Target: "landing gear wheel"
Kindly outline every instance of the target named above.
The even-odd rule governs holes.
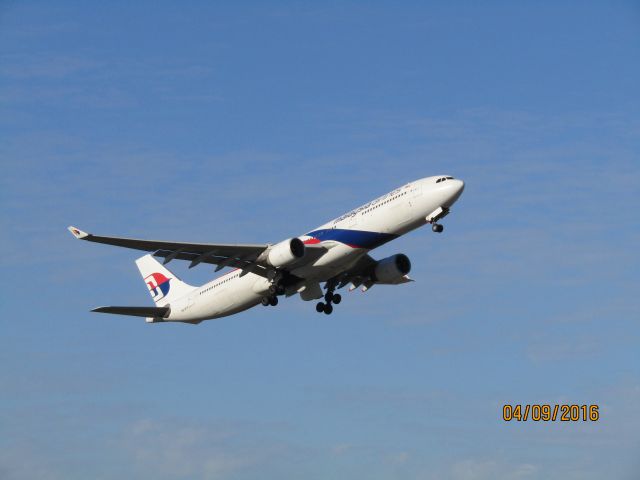
[[[319,314],[320,313],[324,312],[325,306],[326,305],[322,302],[318,302],[316,306],[316,310]]]
[[[331,292],[327,292],[324,297],[324,298],[327,303],[331,303],[333,299],[333,294]]]
[[[328,315],[332,313],[333,311],[333,306],[330,304],[326,304],[324,307],[324,313]]]
[[[432,227],[432,231],[436,233],[440,233],[442,232],[444,228],[443,225],[439,224],[433,224]]]
[[[277,295],[283,295],[285,292],[285,287],[282,285],[278,285],[276,290]]]
[[[271,284],[268,289],[269,294],[273,296],[277,294],[278,288],[279,287],[275,284]]]
[[[269,304],[272,306],[276,306],[278,303],[278,298],[275,296],[274,296],[270,298]]]
[[[341,295],[339,294],[334,294],[332,300],[336,305],[340,303],[341,301]]]
[[[269,306],[270,304],[270,299],[267,297],[263,297],[261,300],[262,305],[265,306]]]

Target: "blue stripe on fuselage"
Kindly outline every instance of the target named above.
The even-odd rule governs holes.
[[[367,231],[342,229],[322,229],[307,233],[306,235],[314,238],[320,241],[329,241],[331,240],[343,243],[354,248],[374,249],[398,237],[398,235],[392,234]]]

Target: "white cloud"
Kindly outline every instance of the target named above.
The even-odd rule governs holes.
[[[268,446],[263,450],[249,447],[238,440],[239,430],[231,426],[181,423],[145,419],[133,423],[125,432],[121,445],[135,464],[136,469],[142,476],[167,479],[180,478],[199,478],[207,480],[227,479],[237,473],[268,461],[273,452]]]
[[[15,443],[0,449],[0,477],[4,480],[62,480],[64,476],[57,472],[50,458],[27,445],[19,445]]]
[[[451,480],[514,480],[532,478],[538,470],[534,465],[526,463],[513,465],[508,463],[490,460],[467,459],[452,464],[450,475]]]

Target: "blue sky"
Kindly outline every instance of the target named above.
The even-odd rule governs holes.
[[[4,2],[0,8],[0,241],[2,329],[0,343],[0,477],[8,479],[347,479],[566,479],[637,478],[640,422],[638,209],[640,174],[640,9],[635,2],[394,2],[265,3],[63,2]],[[140,320],[89,314],[90,307],[107,304],[151,304],[133,263],[136,252],[75,242],[65,229],[70,223],[96,233],[211,242],[271,242],[302,233],[408,181],[441,172],[465,179],[467,189],[438,236],[423,228],[372,253],[378,258],[402,251],[412,259],[414,284],[350,293],[331,317],[316,315],[313,305],[296,299],[198,326],[146,324]],[[503,403],[599,403],[602,417],[598,423],[504,423],[500,416]],[[171,265],[192,284],[212,278],[212,268]]]

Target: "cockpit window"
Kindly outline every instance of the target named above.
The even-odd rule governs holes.
[[[449,177],[445,177],[445,179],[454,179],[454,177],[448,176]]]

